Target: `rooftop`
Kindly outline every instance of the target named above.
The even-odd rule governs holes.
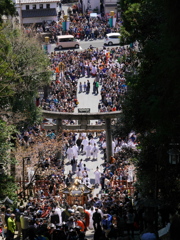
[[[59,0],[12,0],[16,3],[14,4],[24,4],[39,3],[48,3],[59,2]]]

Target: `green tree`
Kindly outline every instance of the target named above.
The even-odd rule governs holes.
[[[180,81],[179,83],[180,70],[179,66],[180,62],[180,49],[178,45],[180,39],[180,35],[178,30],[180,26],[178,19],[179,14],[177,9],[180,5],[179,1],[177,0],[172,4],[170,0],[166,1],[162,0],[158,1],[152,0],[151,1],[145,0],[138,1],[120,0],[122,8],[123,29],[122,33],[124,42],[128,44],[137,41],[139,47],[137,55],[139,63],[136,67],[136,74],[132,74],[127,79],[130,90],[123,105],[123,115],[120,127],[127,133],[132,129],[139,133],[140,137],[140,143],[141,151],[137,165],[138,185],[145,197],[154,191],[153,196],[157,198],[159,190],[161,193],[159,197],[170,203],[176,205],[177,201],[174,196],[176,192],[177,200],[180,196],[179,179],[178,171],[180,166],[173,170],[174,174],[172,177],[172,171],[170,166],[168,166],[168,155],[167,153],[171,139],[175,139],[179,142],[180,120],[180,105],[179,101],[180,91]],[[135,9],[134,15],[130,13]],[[133,57],[129,60],[133,63]]]
[[[0,85],[0,99],[1,103],[0,108],[0,133],[1,131],[0,140],[0,161],[4,166],[4,168],[9,170],[0,175],[0,184],[2,189],[0,196],[3,199],[7,194],[9,198],[14,198],[16,194],[15,189],[17,188],[13,178],[10,174],[11,169],[15,163],[12,148],[13,140],[13,136],[16,135],[14,130],[20,126],[25,126],[34,124],[34,122],[41,118],[41,113],[40,109],[36,107],[35,101],[39,90],[40,89],[49,84],[50,76],[51,74],[48,68],[50,62],[48,57],[44,52],[35,37],[28,36],[20,29],[13,28],[9,25],[2,24],[0,27],[0,74],[1,78]]]
[[[0,0],[0,22],[2,22],[2,19],[3,15],[8,16],[14,16],[16,13],[16,11],[14,3],[10,0]]]
[[[11,199],[15,200],[16,196],[16,192],[15,189],[17,189],[16,185],[12,176],[10,176],[10,164],[15,163],[15,159],[12,159],[11,154],[11,153],[13,150],[13,146],[10,140],[12,139],[12,135],[17,132],[16,131],[14,126],[11,126],[7,125],[7,123],[1,120],[0,121],[0,163],[2,167],[3,165],[3,171],[1,168],[0,177],[0,182],[1,188],[0,195],[0,199],[4,199],[7,196]]]
[[[48,56],[44,53],[40,44],[38,43],[36,38],[27,36],[22,30],[17,29],[13,29],[9,26],[3,26],[0,30],[0,69],[1,79],[0,86],[1,112],[6,114],[6,118],[12,118],[16,112],[22,120],[25,119],[26,124],[32,124],[40,116],[39,111],[35,104],[36,97],[38,96],[38,90],[45,86],[49,83],[50,77],[50,72],[48,68],[50,62]]]

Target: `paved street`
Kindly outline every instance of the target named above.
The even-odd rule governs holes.
[[[91,89],[90,87],[90,92],[89,94],[83,93],[78,93],[78,90],[77,93],[77,98],[79,102],[79,104],[77,108],[76,107],[75,112],[78,112],[78,108],[90,108],[90,112],[98,112],[98,105],[100,98],[100,94],[96,95],[96,96],[92,94],[92,89],[94,78],[90,77],[91,78],[88,78],[83,77],[78,80],[78,86],[77,91],[79,88],[79,84],[80,82],[84,83],[85,80],[87,83],[87,79],[90,81]],[[86,165],[88,169],[90,169],[89,173],[89,177],[91,180],[91,184],[94,184],[94,171],[95,171],[97,166],[99,167],[100,171],[103,171],[103,169],[101,165],[104,161],[103,159],[103,155],[101,151],[99,151],[97,161],[91,161],[89,160],[87,161],[85,153],[84,155],[80,154],[78,157],[78,161],[81,159],[83,159],[83,161]],[[67,159],[65,161],[66,165],[66,169],[65,170],[67,174],[71,169],[71,165],[67,163]],[[93,192],[94,196],[99,193],[100,189],[101,188],[96,188]],[[91,121],[91,124],[94,124],[96,120],[92,120],[94,121]],[[96,138],[95,139],[96,142],[100,139]]]
[[[73,49],[76,51],[81,51],[87,49],[91,45],[95,48],[101,49],[102,47],[103,49],[104,43],[104,39],[98,39],[96,40],[80,41],[80,48],[78,49]],[[63,4],[62,6],[62,10],[64,10],[65,14],[67,14],[67,10],[70,5],[70,8],[73,4],[74,3],[71,3],[67,4]],[[58,51],[60,50],[56,48],[56,44],[51,44],[50,48],[50,52],[57,51]],[[60,51],[66,51],[70,49],[64,49]],[[120,46],[118,45],[114,45],[116,46],[112,46],[115,47]],[[111,48],[113,47],[108,47]]]
[[[90,77],[90,78],[83,77],[78,80],[77,94],[77,98],[79,103],[78,107],[75,110],[75,112],[78,112],[78,108],[90,108],[90,112],[98,112],[98,105],[99,101],[101,98],[100,94],[96,95],[96,96],[92,94],[94,78]],[[95,172],[97,165],[102,173],[103,170],[102,163],[104,163],[103,155],[102,151],[99,150],[97,161],[94,161],[88,160],[87,161],[85,153],[83,156],[82,154],[78,155],[78,163],[80,159],[83,159],[83,163],[85,163],[88,169],[91,169],[88,173],[90,180],[91,184],[94,184],[94,170]],[[102,48],[104,44],[104,40],[102,39],[103,40],[87,41],[81,41],[80,48],[78,51],[86,49],[91,45],[94,47],[98,48]],[[80,81],[81,83],[88,82],[86,81],[89,80],[91,85],[90,92],[89,94],[83,93],[79,93],[79,85]],[[86,233],[86,238],[91,240],[93,239],[94,231],[90,230],[89,229]],[[66,165],[65,170],[66,174],[72,169],[66,158],[65,163]],[[93,196],[100,195],[100,187],[96,188],[95,188],[93,192]],[[137,231],[135,234],[134,240],[138,240],[140,239]],[[68,5],[63,5],[63,9],[66,15]],[[95,124],[95,120],[94,120],[90,122],[92,123],[90,124]],[[95,141],[98,142],[99,138],[95,138]],[[55,46],[52,45],[52,51]],[[100,89],[99,87],[99,91],[100,93]]]
[[[78,80],[77,97],[79,104],[77,108],[76,107],[75,112],[78,112],[78,108],[90,108],[90,112],[98,112],[98,105],[100,98],[101,100],[100,94],[96,95],[96,96],[92,94],[92,89],[94,78],[90,77],[90,78],[83,77]],[[97,161],[93,161],[89,160],[87,161],[85,153],[83,156],[82,154],[78,155],[78,163],[80,159],[83,159],[83,164],[84,162],[89,170],[90,168],[90,171],[88,173],[90,180],[91,184],[94,184],[94,170],[95,172],[97,165],[102,173],[103,169],[102,164],[104,162],[103,155],[101,151],[99,149],[98,157]],[[90,92],[89,94],[83,93],[78,93],[79,85],[80,81],[81,82],[87,81],[87,79],[89,80],[91,85]],[[91,239],[92,240],[94,235],[94,231],[92,230],[88,230],[86,233],[86,238],[90,240]],[[66,174],[72,169],[66,158],[65,163],[65,172]],[[93,189],[93,196],[97,196],[96,195],[100,196],[100,187]],[[135,232],[135,235],[134,240],[140,240],[138,232]],[[94,124],[95,120],[94,120],[90,122],[92,123],[90,124]],[[97,141],[100,139],[96,138],[94,139]],[[124,238],[124,240],[129,240],[126,238]],[[75,174],[74,177],[76,176]]]
[[[91,41],[91,40],[86,41],[82,40],[84,41],[80,41],[80,48],[78,49],[73,48],[70,50],[81,51],[87,49],[91,45],[95,48],[103,48],[104,42],[104,40],[102,39],[99,39],[95,40]],[[58,50],[60,49],[56,48],[56,44],[51,44],[51,49],[50,47],[51,52],[56,51],[60,51]],[[62,49],[64,50],[59,50],[62,51],[66,51],[70,49]]]

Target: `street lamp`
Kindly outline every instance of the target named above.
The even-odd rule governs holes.
[[[175,165],[179,164],[180,160],[179,162],[179,157],[180,153],[179,149],[178,149],[174,147],[168,151],[169,159],[169,163],[173,165]],[[172,144],[170,144],[175,146],[180,144],[177,143]]]

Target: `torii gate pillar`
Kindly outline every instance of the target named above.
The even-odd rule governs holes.
[[[107,158],[107,162],[110,162],[110,158],[112,155],[112,142],[111,127],[111,120],[112,119],[108,118],[105,120],[106,134],[106,150]]]

